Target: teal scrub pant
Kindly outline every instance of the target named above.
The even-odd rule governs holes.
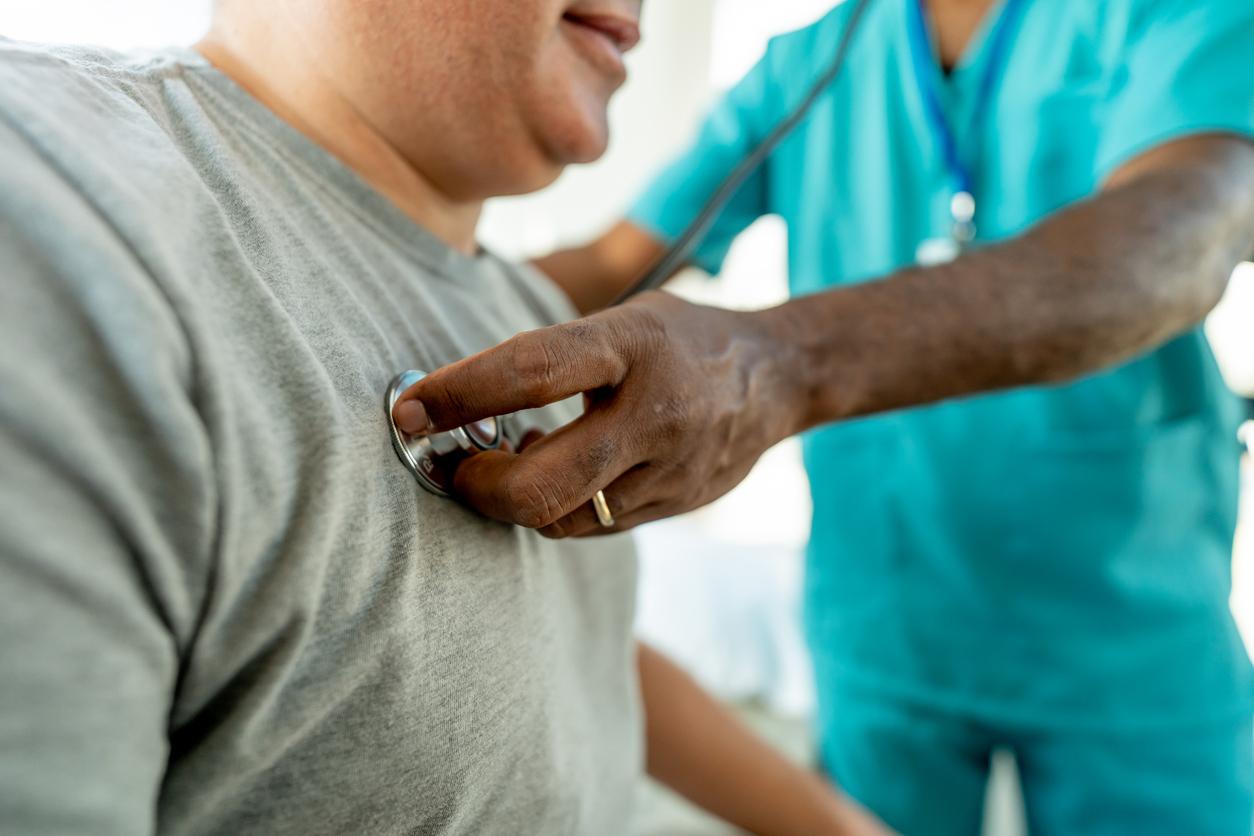
[[[1029,836],[1250,836],[1254,822],[1254,719],[1245,717],[1200,728],[1159,733],[1058,733],[994,727],[940,712],[866,695],[844,695],[830,703],[821,746],[822,766],[837,784],[904,836],[979,836],[992,751],[1005,748],[1013,752],[1019,768]]]

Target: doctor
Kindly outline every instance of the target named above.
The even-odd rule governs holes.
[[[1227,607],[1236,500],[1238,402],[1226,392],[1199,327],[1238,262],[1254,250],[1254,4],[1232,0],[1109,0],[1103,3],[1012,0],[879,0],[871,5],[844,72],[800,128],[737,195],[693,260],[716,275],[734,238],[759,216],[774,212],[788,221],[791,303],[759,313],[722,311],[654,293],[571,324],[527,334],[434,374],[409,392],[394,414],[405,429],[421,433],[586,393],[586,415],[521,452],[478,455],[457,472],[460,496],[487,515],[562,538],[603,532],[590,500],[602,489],[618,530],[693,509],[735,487],[766,448],[801,431],[816,511],[808,557],[806,617],[819,688],[818,738],[823,767],[899,831],[942,835],[977,833],[992,748],[1009,747],[1017,756],[1033,834],[1249,834],[1254,786],[1251,668]],[[690,148],[656,179],[624,221],[598,241],[540,262],[586,313],[598,310],[629,284],[689,222],[723,176],[793,107],[826,65],[850,18],[847,3],[806,29],[774,40],[759,65],[715,106]]]

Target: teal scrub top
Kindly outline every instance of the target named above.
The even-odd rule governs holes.
[[[842,686],[1011,722],[1074,728],[1155,727],[1219,721],[1252,710],[1254,676],[1227,606],[1238,490],[1238,401],[1227,392],[1200,329],[1121,366],[1066,385],[1018,389],[823,427],[802,440],[815,510],[807,561],[805,620],[817,673],[820,723]],[[943,103],[973,166],[982,242],[1008,238],[1095,191],[1120,165],[1154,146],[1186,135],[1219,131],[1254,137],[1254,3],[1249,0],[1035,0],[1020,15],[981,124],[969,120],[988,56],[996,9],[952,73],[940,76]],[[777,214],[788,224],[790,291],[803,295],[879,277],[913,263],[919,243],[949,233],[950,179],[925,115],[908,41],[909,0],[873,0],[842,75],[799,128],[737,194],[695,256],[698,266],[717,274],[733,239],[760,215]],[[808,28],[773,39],[762,61],[713,108],[693,144],[649,186],[628,217],[663,240],[675,239],[728,172],[798,102],[830,62],[851,10],[845,3]]]

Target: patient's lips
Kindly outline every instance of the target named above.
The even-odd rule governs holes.
[[[636,46],[641,38],[638,21],[625,15],[571,10],[563,18],[568,22],[584,26],[597,32],[611,41],[619,53],[626,53]]]
[[[637,4],[627,4],[588,0],[589,2],[576,3],[563,15],[562,24],[577,47],[593,65],[621,81],[625,75],[624,54],[636,46],[640,40],[638,17],[626,8],[638,8]]]

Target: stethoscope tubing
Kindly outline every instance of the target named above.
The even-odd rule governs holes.
[[[855,4],[832,63],[811,87],[802,102],[755,147],[722,182],[691,223],[661,257],[633,284],[611,303],[610,307],[619,305],[645,292],[659,288],[676,272],[687,264],[693,252],[708,233],[718,216],[744,183],[811,112],[819,99],[841,74],[851,45],[861,27],[862,19],[873,0],[852,0]]]

